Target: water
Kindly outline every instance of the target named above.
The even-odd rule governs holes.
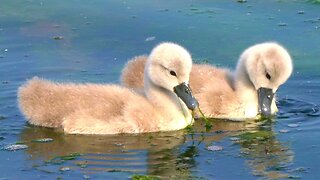
[[[320,114],[319,110],[320,92],[319,56],[320,52],[320,5],[301,0],[297,1],[282,0],[272,1],[249,1],[245,3],[221,0],[209,1],[133,1],[103,0],[84,1],[74,0],[68,1],[2,0],[0,7],[0,148],[0,179],[55,179],[59,178],[66,179],[126,179],[138,174],[163,178],[224,179],[265,179],[288,178],[319,179],[320,175],[318,169],[320,165]],[[174,41],[188,48],[196,61],[206,61],[215,65],[233,68],[240,53],[249,46],[260,42],[274,40],[284,45],[293,57],[295,69],[289,81],[278,90],[278,104],[280,112],[272,121],[239,123],[217,120],[212,120],[213,128],[208,132],[204,132],[204,121],[197,121],[194,126],[194,136],[185,130],[167,133],[156,133],[137,135],[98,136],[66,135],[56,130],[29,126],[17,108],[16,95],[17,89],[26,79],[37,76],[59,81],[106,83],[118,83],[121,70],[128,59],[134,56],[148,53],[158,43],[164,41]],[[15,143],[27,145],[27,149],[9,151],[2,149]],[[49,137],[54,141],[42,142],[33,141]],[[221,151],[211,151],[212,146],[218,146]]]

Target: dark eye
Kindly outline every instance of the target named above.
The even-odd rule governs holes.
[[[271,77],[269,73],[266,73],[266,77],[269,81],[271,78]]]
[[[176,71],[170,71],[170,74],[173,76],[177,76],[175,72]]]

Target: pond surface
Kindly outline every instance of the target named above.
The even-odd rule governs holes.
[[[64,1],[12,0],[2,0],[0,7],[0,168],[0,179],[88,179],[127,179],[137,175],[146,175],[168,179],[266,179],[287,178],[320,179],[320,153],[320,12],[320,4],[302,0],[290,0],[250,1],[243,3],[221,0],[186,1],[96,0],[85,1],[75,0]],[[59,81],[106,83],[119,83],[119,75],[126,61],[134,56],[148,53],[157,44],[164,41],[173,41],[185,46],[191,53],[196,62],[204,61],[220,66],[234,68],[238,57],[244,49],[256,43],[267,41],[277,41],[285,46],[293,57],[295,69],[291,78],[278,91],[278,105],[281,112],[271,121],[250,122],[240,123],[218,120],[211,120],[213,127],[209,132],[205,132],[203,121],[196,121],[193,134],[185,130],[174,132],[136,135],[98,136],[66,135],[56,130],[29,126],[17,107],[16,91],[18,87],[29,78],[37,76]],[[24,145],[21,150],[9,151],[8,147],[13,144]]]

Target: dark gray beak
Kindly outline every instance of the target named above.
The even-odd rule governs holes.
[[[184,82],[174,87],[174,91],[177,95],[186,105],[190,110],[193,110],[199,106],[199,104],[198,102],[192,94],[192,92],[190,86],[186,83]]]
[[[259,113],[263,116],[267,117],[271,116],[271,105],[274,95],[272,89],[266,88],[259,88],[258,91],[258,97]]]

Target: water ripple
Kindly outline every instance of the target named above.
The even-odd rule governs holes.
[[[74,162],[75,165],[82,168],[84,172],[90,172],[92,173],[101,171],[112,172],[145,172],[145,170],[147,165],[146,156],[146,152],[144,151],[129,150],[127,154],[127,152],[111,152],[108,154],[89,154],[82,156],[79,160],[75,161]]]
[[[316,104],[312,102],[307,102],[303,100],[297,99],[287,98],[283,98],[285,99],[280,99],[277,104],[279,108],[278,117],[280,118],[284,118],[303,117],[319,117],[320,115],[319,105]]]

